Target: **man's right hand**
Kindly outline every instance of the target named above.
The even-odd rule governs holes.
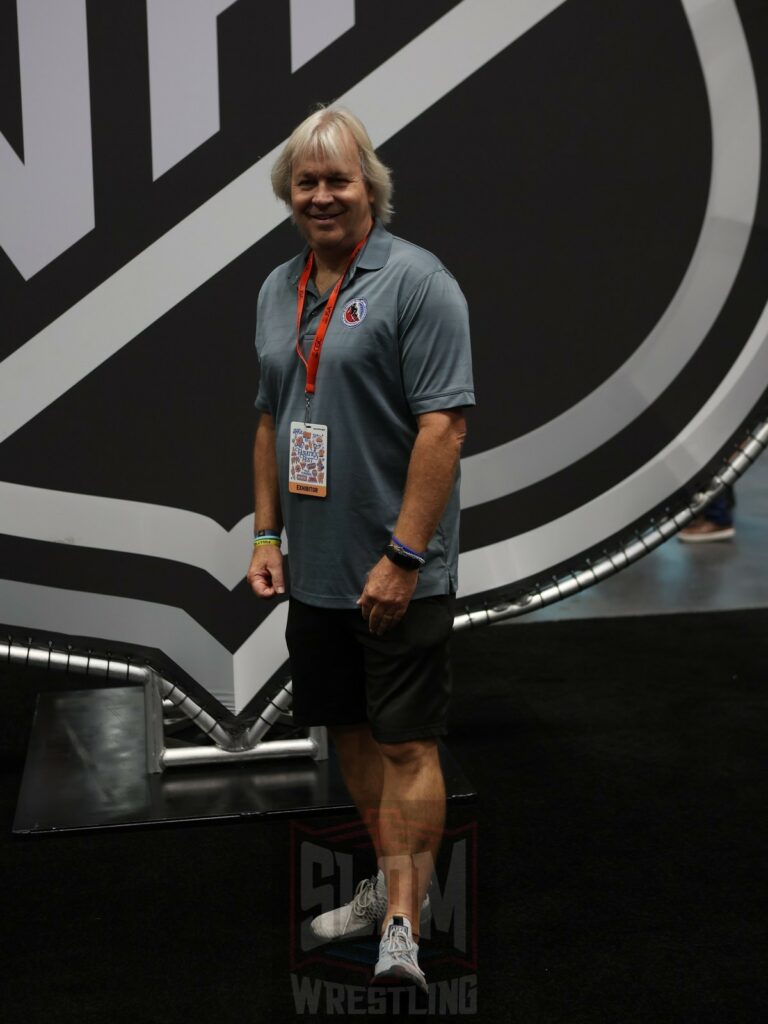
[[[247,578],[255,594],[261,598],[271,598],[285,593],[283,562],[283,556],[281,550],[275,545],[263,545],[255,548],[250,567],[247,573]]]

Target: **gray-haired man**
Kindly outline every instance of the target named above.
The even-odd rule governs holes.
[[[466,303],[453,277],[432,254],[389,234],[384,227],[391,213],[391,179],[360,122],[348,112],[322,109],[296,128],[273,170],[274,192],[290,206],[294,221],[308,244],[302,254],[272,272],[259,294],[256,343],[262,372],[256,404],[261,413],[255,441],[255,541],[248,578],[256,594],[265,599],[286,592],[279,533],[285,525],[290,550],[291,594],[287,632],[297,724],[328,725],[348,789],[370,831],[381,871],[360,885],[352,903],[314,919],[314,933],[328,940],[363,932],[378,920],[383,934],[374,981],[427,986],[418,962],[419,921],[444,823],[445,793],[436,740],[445,730],[450,681],[447,644],[452,626],[458,562],[458,464],[465,431],[463,408],[474,404]]]

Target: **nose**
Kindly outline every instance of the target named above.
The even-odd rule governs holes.
[[[332,193],[323,179],[320,179],[317,184],[312,199],[313,203],[318,206],[326,206],[331,204],[334,198]]]

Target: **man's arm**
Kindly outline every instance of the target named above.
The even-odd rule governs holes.
[[[461,408],[422,414],[418,418],[418,432],[410,457],[403,501],[395,529],[396,538],[415,551],[425,551],[442,515],[451,493],[466,431],[465,419]],[[400,568],[383,556],[370,572],[358,603],[369,623],[370,631],[380,635],[397,623],[404,614],[417,584],[418,572]]]
[[[277,461],[275,441],[275,421],[269,413],[261,412],[255,438],[253,462],[254,466],[255,508],[254,534],[259,530],[273,529],[278,533],[282,532],[283,522],[279,494]],[[246,577],[257,596],[267,599],[284,592],[283,556],[277,545],[263,545],[254,548],[253,557]]]

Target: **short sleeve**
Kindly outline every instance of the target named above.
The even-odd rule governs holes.
[[[256,328],[255,344],[260,367],[258,388],[254,405],[258,411],[273,414],[273,409],[267,391],[266,377],[261,368],[261,357],[264,350],[265,339],[264,334],[264,325],[265,317],[263,307],[263,301],[264,289],[262,288],[259,294],[257,305]]]
[[[414,415],[475,404],[471,357],[469,322],[467,303],[456,281],[448,271],[442,268],[423,278],[406,301],[399,317],[399,338],[403,384],[408,405]]]

